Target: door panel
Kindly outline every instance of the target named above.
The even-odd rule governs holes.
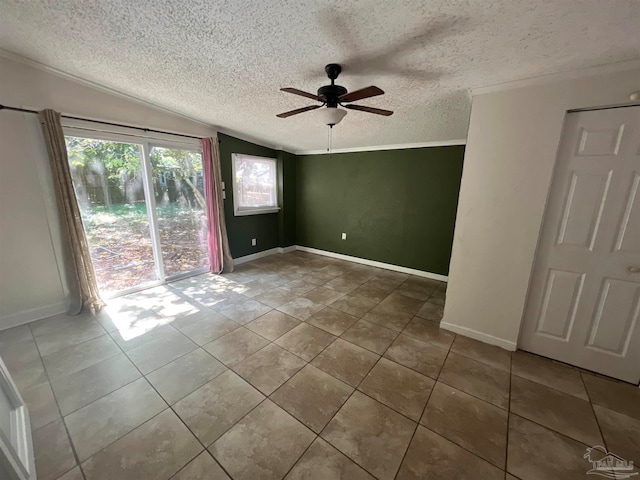
[[[536,332],[561,339],[566,340],[570,334],[576,314],[577,307],[581,297],[584,280],[584,274],[554,270],[550,270],[545,294]]]
[[[640,329],[637,325],[640,306],[640,158],[640,106],[614,109],[568,113],[542,228],[519,343],[520,348],[633,383],[640,383]]]
[[[587,346],[623,357],[626,353],[638,318],[640,294],[640,284],[632,282],[606,278],[599,296],[594,316]]]
[[[592,249],[597,232],[611,177],[612,171],[591,173],[578,172],[574,171],[571,178],[571,182],[558,237],[558,244],[569,244],[585,248]]]

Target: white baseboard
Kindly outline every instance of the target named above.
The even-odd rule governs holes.
[[[462,326],[457,325],[442,321],[440,324],[441,328],[485,343],[497,346],[510,351],[517,351],[517,343],[497,337]]]
[[[332,252],[296,245],[296,250],[322,255],[330,257],[349,261],[366,265],[418,276],[446,282],[448,281],[448,277],[443,275],[433,273],[405,267],[395,265],[356,257]]]
[[[36,308],[13,314],[0,318],[0,330],[3,330],[25,324],[51,316],[60,314],[66,312],[69,304],[65,301],[59,303]]]
[[[272,255],[277,254],[287,253],[296,250],[296,246],[282,247],[277,247],[252,254],[236,258],[233,259],[234,265],[238,265],[261,258]]]

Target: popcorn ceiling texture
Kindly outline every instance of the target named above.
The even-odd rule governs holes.
[[[359,147],[449,140],[466,138],[470,107],[469,88],[632,59],[640,57],[640,2],[633,0],[394,0],[344,1],[284,0],[0,0],[0,48],[213,125],[242,133],[293,151],[321,149],[326,146],[326,129],[312,112],[285,119],[276,119],[275,114],[315,102],[278,91],[280,87],[291,86],[312,92],[328,82],[322,67],[329,62],[345,64],[338,83],[352,90],[373,84],[386,91],[386,95],[357,103],[396,111],[388,118],[352,111],[334,131],[333,148]]]

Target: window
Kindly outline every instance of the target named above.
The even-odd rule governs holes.
[[[232,158],[233,172],[233,186],[234,214],[237,216],[277,212],[279,210],[277,198],[277,166],[276,159],[237,154],[233,154]]]

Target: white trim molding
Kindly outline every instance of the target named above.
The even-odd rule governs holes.
[[[66,312],[68,307],[68,302],[66,301],[35,308],[9,315],[0,318],[0,330],[2,330],[18,326],[55,315],[61,314]]]
[[[378,151],[421,148],[466,145],[467,139],[453,139],[455,140],[434,141],[428,142],[401,144],[382,145],[332,149],[330,152],[326,150],[303,150],[292,152],[296,155],[318,155],[325,154],[346,153],[359,152]]]
[[[239,265],[268,256],[272,255],[277,254],[287,253],[295,250],[297,246],[291,246],[287,247],[277,247],[240,257],[233,258],[234,265]]]
[[[296,250],[307,252],[353,262],[375,267],[399,272],[436,280],[446,282],[448,281],[448,277],[443,275],[410,268],[367,259],[337,253],[313,248],[296,245]]]
[[[497,337],[475,330],[465,327],[449,323],[443,320],[440,324],[440,328],[483,342],[492,345],[497,346],[509,351],[517,351],[517,346],[516,342],[511,341]]]
[[[554,73],[498,84],[483,86],[479,86],[471,88],[471,92],[472,96],[498,92],[525,87],[535,86],[587,77],[632,70],[640,68],[640,60],[631,60],[606,64],[579,69]]]

